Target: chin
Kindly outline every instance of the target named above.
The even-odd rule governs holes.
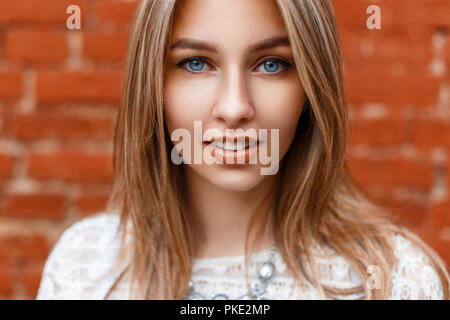
[[[268,177],[260,174],[260,167],[256,165],[227,166],[221,165],[214,165],[207,168],[193,168],[196,173],[201,176],[210,183],[222,189],[230,191],[248,191],[255,188]]]

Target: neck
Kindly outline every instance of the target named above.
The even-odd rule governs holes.
[[[268,176],[253,189],[246,191],[225,190],[198,175],[189,167],[186,171],[186,179],[188,198],[188,212],[193,222],[196,253],[194,258],[243,255],[245,251],[245,243],[247,231],[251,216],[262,202],[273,190],[275,183],[275,176]],[[263,226],[265,211],[254,224],[255,229],[264,228],[262,236],[255,244],[254,251],[265,249],[273,245],[274,241],[270,223],[271,219],[267,220],[268,224]]]

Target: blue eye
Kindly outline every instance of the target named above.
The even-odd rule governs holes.
[[[266,59],[259,65],[262,66],[267,73],[279,73],[278,70],[284,68],[289,68],[291,64],[283,60],[279,59],[272,58],[270,59]]]
[[[191,70],[195,71],[193,72],[198,72],[202,70],[205,63],[203,61],[196,59],[194,60],[188,61],[187,64]]]
[[[282,72],[289,68],[291,65],[290,63],[281,59],[275,58],[268,58],[258,65],[258,70],[264,73],[273,74],[277,74]],[[187,71],[195,74],[200,73],[204,70],[204,66],[209,64],[205,59],[198,57],[189,58],[182,61],[176,64],[177,67],[186,69]],[[264,69],[264,71],[259,70],[261,65]],[[278,70],[283,69],[280,71]]]

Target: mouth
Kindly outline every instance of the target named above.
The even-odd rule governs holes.
[[[252,163],[251,159],[255,157],[258,151],[259,146],[261,142],[257,139],[253,139],[247,136],[243,137],[222,137],[212,138],[211,140],[202,142],[211,149],[212,156],[219,160],[221,163],[234,165],[237,164],[247,164]]]
[[[228,137],[221,137],[217,138],[213,138],[209,141],[204,141],[205,144],[210,145],[215,148],[220,149],[227,151],[235,152],[252,148],[259,145],[259,140],[252,139],[249,137],[234,137],[236,138]]]

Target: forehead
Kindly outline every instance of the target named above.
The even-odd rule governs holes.
[[[180,0],[177,5],[172,35],[172,43],[175,39],[183,37],[194,38],[215,43],[220,46],[230,44],[236,47],[243,45],[247,46],[249,42],[254,42],[259,39],[265,39],[269,37],[278,36],[287,34],[285,28],[283,19],[275,0]]]

